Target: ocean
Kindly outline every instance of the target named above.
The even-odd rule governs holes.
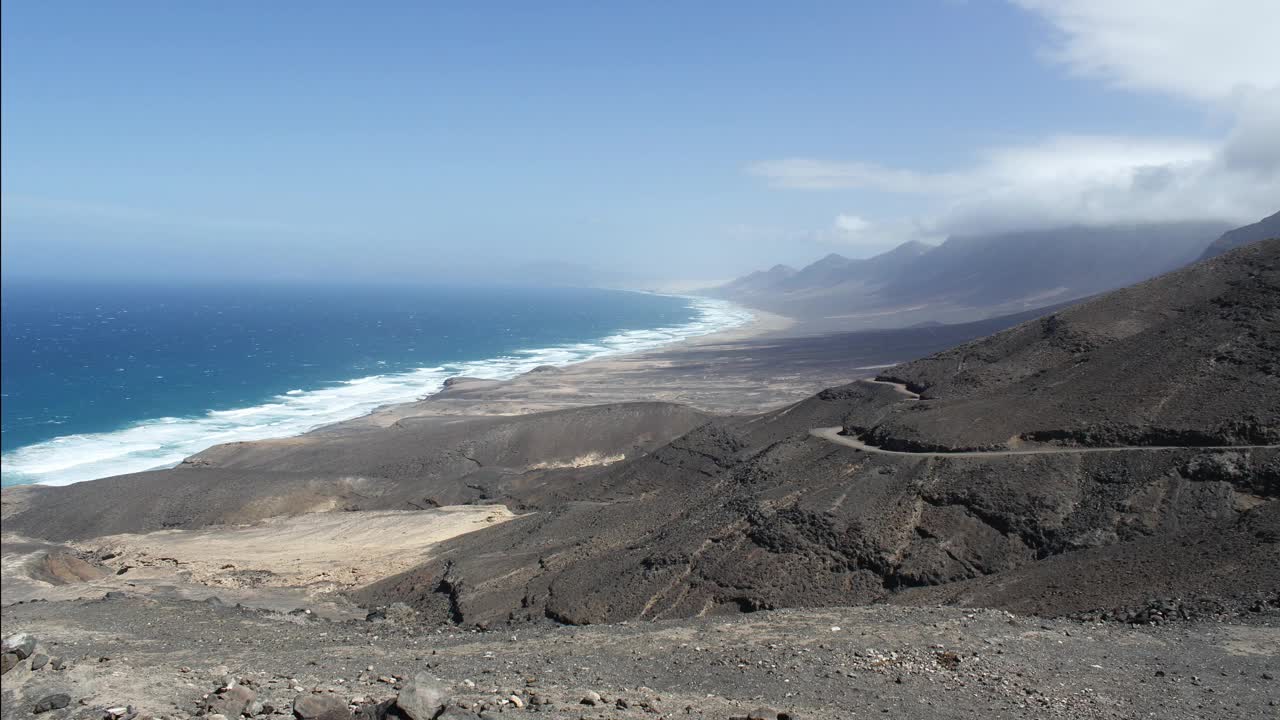
[[[171,286],[76,285],[5,281],[2,294],[2,481],[5,486],[32,483],[63,484],[169,466],[215,443],[296,435],[326,424],[357,417],[385,404],[410,401],[435,393],[449,376],[508,379],[540,365],[562,365],[647,349],[749,322],[751,313],[720,300],[595,289],[328,286]]]

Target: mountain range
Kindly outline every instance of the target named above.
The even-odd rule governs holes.
[[[799,270],[783,265],[748,275],[705,293],[799,319],[813,331],[911,326],[916,324],[965,322],[1074,300],[1141,281],[1183,266],[1202,256],[1215,237],[1223,236],[1215,245],[1274,235],[1275,216],[1261,223],[1222,235],[1229,227],[1215,222],[1190,222],[1098,227],[1085,226],[983,235],[953,236],[936,247],[913,241],[871,258],[852,259],[833,253]]]

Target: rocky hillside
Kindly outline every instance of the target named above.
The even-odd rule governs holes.
[[[1007,449],[1027,440],[1091,446],[1122,445],[1227,445],[1280,443],[1280,239],[1258,244],[1052,314],[1001,333],[887,370],[884,376],[904,383],[928,402],[895,409],[851,431],[872,433],[881,443],[942,449]]]
[[[357,593],[367,603],[403,601],[444,620],[488,624],[542,619],[584,623],[745,612],[778,607],[850,605],[898,597],[905,590],[994,577],[1029,578],[1050,557],[1071,563],[1079,594],[1045,597],[1043,580],[1003,594],[975,592],[962,596],[1001,607],[1030,602],[1047,615],[1140,605],[1156,587],[1172,594],[1204,591],[1233,602],[1275,602],[1280,582],[1280,464],[1277,367],[1278,242],[1262,243],[988,338],[885,373],[922,393],[919,399],[892,384],[863,382],[833,389],[783,410],[747,418],[712,420],[662,448],[587,478],[567,478],[563,494],[577,501],[451,541],[430,563]],[[831,427],[866,432],[870,441],[896,443],[896,448],[855,447],[811,431]],[[1213,588],[1178,579],[1215,577],[1212,569],[1248,557],[1248,568]],[[1116,584],[1112,573],[1127,562],[1140,563],[1145,583]],[[1203,544],[1199,554],[1180,553],[1180,543],[1218,536],[1235,541]]]
[[[1280,211],[1253,224],[1241,227],[1225,233],[1208,247],[1202,255],[1202,259],[1214,257],[1235,248],[1265,239],[1280,238]]]
[[[516,510],[556,502],[560,475],[582,477],[629,456],[642,454],[706,422],[709,416],[686,407],[667,403],[626,403],[515,416],[407,418],[387,428],[368,428],[357,433],[348,425],[295,438],[216,446],[169,470],[152,471],[65,486],[33,486],[5,489],[4,532],[57,541],[164,529],[253,522],[274,516],[333,510],[421,509],[469,503],[504,502]]]

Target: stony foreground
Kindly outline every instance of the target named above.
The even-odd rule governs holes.
[[[4,633],[25,633],[36,640],[4,675],[3,718],[30,718],[39,705],[42,718],[176,718],[220,714],[232,720],[242,714],[324,720],[391,716],[419,720],[533,713],[550,718],[744,717],[1013,718],[1263,718],[1280,714],[1280,618],[1271,612],[1227,619],[1138,626],[1018,617],[1004,612],[886,607],[761,612],[726,618],[577,627],[542,625],[485,633],[420,625],[406,608],[369,621],[329,622],[303,612],[282,614],[201,602],[114,595],[100,600],[25,603],[4,608]]]

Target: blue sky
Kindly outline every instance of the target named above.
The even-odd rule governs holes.
[[[1267,131],[1280,128],[1280,62],[1266,33],[1280,3],[1130,2],[1121,12],[1102,0],[987,2],[913,1],[889,3],[394,3],[4,2],[2,26],[3,268],[6,275],[299,279],[326,278],[464,279],[525,277],[534,265],[600,282],[697,284],[776,262],[802,263],[831,251],[865,256],[907,239],[1062,223],[1211,218],[1248,221],[1280,206],[1280,155]]]

